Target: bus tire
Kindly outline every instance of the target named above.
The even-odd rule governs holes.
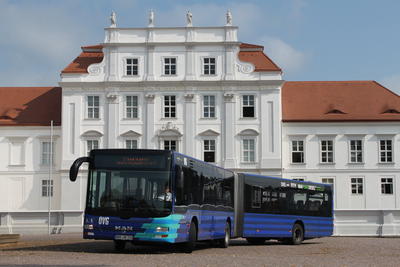
[[[188,236],[188,240],[184,245],[184,252],[188,253],[192,253],[196,245],[197,237],[197,231],[195,223],[192,221],[190,225]]]
[[[120,252],[124,250],[126,245],[126,241],[118,240],[114,240],[114,248],[115,250]]]
[[[293,245],[297,245],[301,244],[304,239],[304,230],[302,226],[299,224],[297,223],[293,225],[292,232],[292,238],[290,239],[290,243]]]
[[[229,222],[227,221],[225,225],[224,234],[224,238],[219,240],[219,247],[223,248],[227,248],[229,247],[230,239],[230,234],[231,230]]]
[[[246,241],[250,244],[255,245],[261,245],[265,243],[266,239],[267,238],[256,238],[258,237],[250,238],[251,237],[247,238],[246,237]]]

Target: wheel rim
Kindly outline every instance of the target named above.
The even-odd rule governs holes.
[[[230,230],[228,225],[225,230],[225,244],[229,244],[229,236],[230,236],[229,232]]]
[[[295,237],[296,241],[300,241],[302,239],[302,235],[301,230],[297,228],[295,231]]]

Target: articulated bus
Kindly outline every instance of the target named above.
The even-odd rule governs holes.
[[[181,243],[187,253],[193,250],[197,241],[213,240],[221,247],[228,247],[231,238],[244,237],[250,244],[261,244],[268,239],[274,239],[293,244],[299,244],[305,239],[330,236],[333,230],[332,191],[330,185],[283,179],[243,173],[236,173],[173,151],[163,150],[131,149],[100,149],[91,151],[89,157],[78,158],[72,165],[70,171],[70,180],[75,182],[81,163],[89,162],[86,206],[84,216],[83,237],[87,239],[114,240],[115,250],[123,250],[127,242],[138,243]]]

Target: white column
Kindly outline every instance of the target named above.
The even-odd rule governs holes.
[[[185,79],[188,80],[194,80],[195,78],[195,60],[194,55],[193,46],[186,46],[186,64]]]
[[[260,108],[258,108],[260,120],[260,142],[259,151],[261,151],[261,168],[266,169],[281,169],[281,141],[280,116],[279,99],[280,95],[276,91],[268,94],[261,94],[258,104]]]
[[[223,135],[221,138],[222,141],[225,141],[224,146],[224,162],[223,166],[226,168],[236,168],[238,160],[235,156],[235,102],[235,98],[233,93],[224,93],[224,104],[225,116],[223,122]]]
[[[196,156],[195,145],[196,123],[196,107],[195,98],[193,93],[188,93],[184,95],[185,99],[184,116],[185,125],[184,123],[184,137],[183,135],[184,143],[184,149],[183,153],[194,157]]]
[[[108,58],[108,63],[107,72],[106,72],[108,75],[107,80],[110,81],[117,81],[118,79],[118,65],[119,67],[118,60],[118,55],[117,48],[113,47],[111,47],[106,49],[106,53]]]
[[[147,46],[147,60],[146,65],[147,67],[145,75],[145,80],[152,81],[155,79],[154,76],[154,46]]]
[[[108,112],[104,115],[106,116],[105,120],[106,120],[105,126],[106,130],[106,137],[105,137],[107,141],[104,145],[105,148],[118,148],[117,139],[119,135],[119,111],[118,107],[119,101],[118,95],[114,92],[109,92],[106,96],[107,100]]]
[[[224,78],[226,80],[231,80],[235,79],[234,73],[235,63],[235,50],[234,46],[230,45],[225,47],[225,53]]]
[[[154,100],[155,96],[153,93],[149,93],[145,95],[146,103],[146,112],[145,129],[145,133],[143,134],[145,138],[145,146],[144,148],[148,149],[152,149],[156,148],[155,143],[155,126],[154,128],[155,120],[155,109]]]

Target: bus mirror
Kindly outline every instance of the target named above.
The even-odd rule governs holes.
[[[73,163],[70,168],[69,177],[70,177],[70,181],[74,182],[76,180],[79,169],[79,168],[82,164],[82,163],[86,162],[90,162],[90,158],[88,157],[81,157],[77,159],[73,162]]]

